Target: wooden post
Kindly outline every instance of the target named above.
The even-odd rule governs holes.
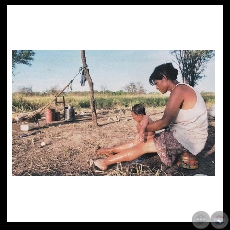
[[[86,78],[88,82],[90,90],[90,102],[92,117],[93,124],[94,126],[98,126],[97,121],[97,116],[95,107],[94,92],[93,87],[93,83],[89,73],[89,69],[87,67],[85,54],[85,50],[81,50],[81,55],[82,61],[84,72],[86,76]]]

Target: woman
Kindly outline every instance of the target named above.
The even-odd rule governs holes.
[[[192,87],[188,85],[177,81],[178,70],[173,67],[172,63],[167,63],[156,67],[151,75],[149,79],[149,83],[156,86],[156,89],[160,91],[163,94],[170,92],[169,99],[163,114],[162,118],[153,122],[146,127],[146,132],[162,131],[154,134],[153,138],[147,140],[145,143],[141,142],[131,147],[126,144],[112,148],[116,154],[104,159],[96,159],[93,164],[102,170],[106,170],[109,165],[126,161],[131,161],[139,157],[144,154],[156,152],[159,156],[162,162],[167,166],[171,167],[174,163],[178,155],[181,155],[177,165],[179,166],[192,169],[198,168],[198,162],[195,156],[204,149],[208,134],[208,121],[206,105],[200,93],[198,92]]]

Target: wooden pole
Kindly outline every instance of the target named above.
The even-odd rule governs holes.
[[[90,102],[92,117],[93,124],[94,126],[98,126],[97,121],[97,116],[95,107],[94,92],[93,87],[93,83],[89,73],[89,69],[87,67],[85,54],[85,50],[81,50],[81,56],[84,72],[86,76],[86,78],[88,82],[90,90]]]

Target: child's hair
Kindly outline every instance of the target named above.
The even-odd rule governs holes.
[[[142,104],[136,104],[133,106],[132,107],[131,111],[133,111],[136,115],[141,114],[146,115],[145,108]]]

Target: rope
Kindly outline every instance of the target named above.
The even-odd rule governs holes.
[[[70,86],[71,91],[72,89],[72,83],[75,78],[78,74],[82,73],[83,69],[87,67],[87,64],[86,67],[81,67],[80,66],[79,71],[70,82],[68,85],[69,86]],[[63,89],[62,93],[64,91]]]
[[[79,71],[69,83],[64,87],[62,91],[58,93],[52,101],[43,107],[39,109],[34,111],[35,112],[31,112],[33,113],[29,115],[24,119],[30,119],[36,117],[36,115],[40,113],[52,103],[66,88],[70,86],[71,91],[72,89],[72,83],[75,78],[78,74],[82,73],[83,69],[88,67],[86,66],[88,65],[81,67],[80,66]]]

